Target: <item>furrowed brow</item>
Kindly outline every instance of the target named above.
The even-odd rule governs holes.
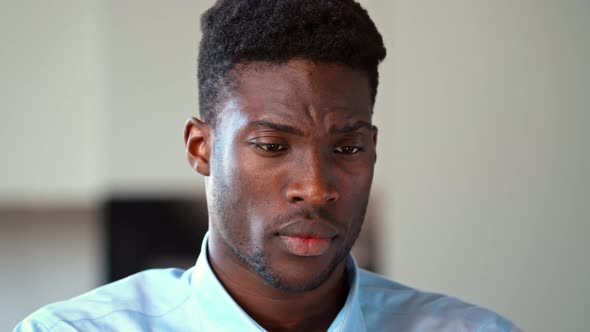
[[[302,136],[305,134],[299,129],[289,125],[282,124],[271,122],[267,120],[256,120],[248,123],[248,126],[266,127],[267,128],[282,132],[290,133]]]
[[[335,132],[340,133],[350,133],[355,132],[361,129],[367,129],[371,130],[373,129],[373,125],[367,122],[363,121],[357,121],[356,123],[342,127],[331,129]]]

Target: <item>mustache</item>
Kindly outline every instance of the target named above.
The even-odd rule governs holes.
[[[273,228],[282,226],[291,222],[295,220],[299,220],[304,219],[313,222],[327,223],[335,227],[338,224],[332,214],[324,209],[319,209],[299,208],[299,209],[291,213],[284,215],[278,217],[273,220],[271,224]]]
[[[274,235],[285,235],[296,236],[300,235],[321,237],[326,238],[331,238],[340,233],[339,230],[342,231],[338,224],[330,213],[321,209],[311,210],[313,209],[300,208],[300,209],[286,215],[275,218],[272,223],[273,229],[277,230]]]

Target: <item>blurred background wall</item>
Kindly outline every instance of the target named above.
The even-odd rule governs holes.
[[[590,35],[590,2],[581,0],[466,1],[362,0],[382,32],[389,54],[381,69],[381,80],[374,120],[380,128],[379,151],[373,194],[379,241],[377,270],[397,280],[418,288],[451,294],[496,310],[529,331],[584,331],[590,323],[586,310],[590,307],[590,244],[586,239],[590,231]],[[199,35],[198,17],[213,1],[98,0],[72,1],[0,0],[0,330],[10,330],[17,321],[47,302],[69,298],[105,282],[105,241],[98,210],[106,198],[116,195],[203,197],[203,182],[185,163],[181,134],[185,119],[197,112],[195,65]]]

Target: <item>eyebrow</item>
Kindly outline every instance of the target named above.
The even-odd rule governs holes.
[[[358,131],[360,129],[367,129],[371,130],[373,129],[373,125],[365,121],[357,121],[356,123],[342,127],[338,128],[333,128],[332,131],[334,131],[338,133],[349,133]]]
[[[302,136],[304,135],[303,131],[295,127],[289,125],[276,123],[266,120],[255,120],[248,123],[248,126],[256,126],[269,128],[278,131],[283,132],[290,133]]]
[[[260,127],[264,127],[272,129],[277,131],[295,134],[300,136],[304,136],[303,131],[297,128],[290,125],[276,123],[266,120],[256,120],[248,122],[248,126]],[[358,131],[360,129],[366,129],[373,130],[373,125],[365,121],[357,121],[356,123],[342,127],[338,128],[332,128],[331,131],[338,133],[350,133]]]

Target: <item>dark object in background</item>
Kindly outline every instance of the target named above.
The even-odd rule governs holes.
[[[148,198],[114,197],[106,201],[103,207],[102,216],[105,229],[107,254],[107,282],[111,282],[150,268],[177,267],[186,269],[194,265],[199,254],[202,240],[207,230],[208,219],[205,199],[200,200],[181,198]]]

